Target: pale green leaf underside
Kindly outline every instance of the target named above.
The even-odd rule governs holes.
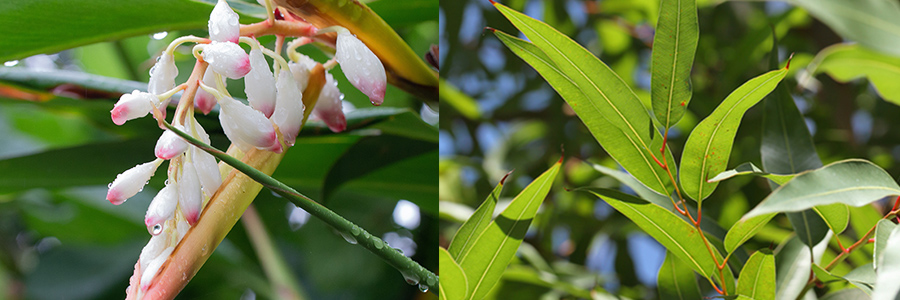
[[[734,138],[741,120],[745,112],[769,94],[785,76],[787,72],[786,68],[766,73],[748,81],[735,90],[706,118],[693,129],[687,140],[681,162],[680,178],[686,195],[700,202],[710,195],[719,183],[707,181],[725,170],[731,151]]]
[[[795,212],[822,205],[841,203],[854,206],[862,206],[889,195],[900,195],[900,188],[890,175],[878,166],[868,161],[857,159],[850,159],[833,163],[819,169],[798,175],[792,180],[774,191],[756,207],[745,215],[743,219],[751,218],[755,216],[780,212]]]
[[[868,79],[875,87],[878,92],[884,99],[900,106],[900,87],[897,83],[900,78],[900,57],[891,56],[870,50],[858,44],[837,44],[821,50],[815,60],[819,64],[811,65],[814,74],[821,73],[826,73],[838,81],[845,82],[864,77]]]
[[[515,254],[529,226],[542,202],[547,195],[560,168],[561,161],[555,164],[532,182],[518,195],[511,202],[508,207],[483,230],[475,239],[468,254],[457,259],[467,277],[470,292],[467,299],[482,299],[499,280],[502,274]]]
[[[846,39],[853,40],[869,48],[888,54],[900,56],[900,18],[896,18],[900,13],[900,5],[896,1],[874,0],[791,0],[792,3],[802,7]]]
[[[886,249],[886,245],[890,236],[892,231],[898,226],[889,220],[882,219],[877,222],[875,233],[874,236],[875,241],[873,255],[873,265],[876,270],[878,269],[881,261]]]
[[[719,182],[740,175],[753,175],[767,178],[780,185],[782,185],[794,177],[795,174],[784,175],[782,174],[771,174],[763,171],[752,163],[749,161],[738,166],[733,169],[724,171],[713,177],[707,181],[712,182]]]
[[[897,284],[897,279],[900,278],[900,251],[896,251],[900,246],[900,226],[896,226],[891,232],[886,242],[885,249],[891,249],[891,251],[884,251],[876,271],[876,277],[872,295],[872,300],[890,300],[900,298],[900,285]]]

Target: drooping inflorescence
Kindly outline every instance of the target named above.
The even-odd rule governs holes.
[[[209,16],[209,39],[190,36],[177,38],[164,50],[151,70],[147,92],[137,91],[123,95],[111,111],[111,118],[116,125],[151,114],[160,122],[169,122],[176,128],[206,143],[210,142],[208,135],[194,117],[195,110],[209,115],[218,106],[219,119],[225,134],[234,146],[244,152],[256,149],[281,153],[293,145],[304,119],[303,91],[308,88],[310,72],[317,67],[325,68],[325,80],[313,109],[314,116],[320,119],[334,132],[346,130],[346,120],[342,108],[343,95],[338,89],[335,79],[327,70],[340,63],[348,80],[370,98],[375,106],[383,102],[386,83],[384,69],[380,61],[367,46],[346,29],[339,27],[319,30],[310,26],[311,30],[296,33],[296,38],[288,47],[290,62],[281,57],[281,49],[270,50],[259,44],[252,33],[241,36],[239,17],[224,0],[219,0]],[[164,161],[169,161],[166,183],[149,204],[144,220],[151,238],[142,251],[128,292],[130,298],[140,299],[153,284],[157,273],[164,268],[169,257],[190,228],[200,221],[205,206],[215,195],[224,181],[217,162],[213,156],[190,144],[170,130],[164,130],[154,149],[155,160],[138,165],[118,175],[109,186],[107,200],[118,205],[140,192]],[[314,61],[305,55],[295,52],[296,47],[314,41],[318,32],[337,32],[335,58],[323,64]],[[193,72],[203,71],[202,79],[176,85],[177,70],[174,53],[177,47],[186,42],[196,43],[192,52],[198,61]],[[226,89],[228,79],[235,80],[243,79],[248,102],[237,101]],[[166,120],[166,111],[172,96],[180,91],[185,91],[170,122]],[[270,10],[270,19],[265,21],[266,26],[275,26]],[[271,57],[276,64],[270,69],[266,56]],[[267,3],[274,12],[283,11]],[[287,22],[305,22],[288,18]],[[240,44],[249,45],[249,53]]]

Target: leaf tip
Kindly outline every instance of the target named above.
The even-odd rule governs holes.
[[[510,174],[511,175],[515,170],[516,169],[513,169],[503,176],[503,178],[501,179],[499,184],[502,185],[504,185],[506,180]]]
[[[484,27],[484,30],[489,31],[492,33],[495,33],[496,29],[491,27]]]
[[[498,3],[493,0],[489,0],[492,5],[496,5]]]
[[[793,52],[792,52],[789,57],[787,61],[785,69],[789,69],[791,60],[794,54]]]
[[[563,160],[565,155],[565,149],[563,144],[561,144],[560,147],[561,151],[561,155],[557,163],[562,163]]]

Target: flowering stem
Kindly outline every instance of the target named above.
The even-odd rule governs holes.
[[[181,131],[165,122],[167,128],[180,136],[193,145],[207,152],[286,199],[316,217],[325,222],[340,232],[354,237],[360,245],[384,260],[403,274],[420,278],[420,283],[436,294],[439,277],[419,264],[390,246],[382,240],[334,212],[261,171],[254,168],[229,155],[202,142]]]
[[[296,280],[289,269],[286,266],[283,257],[273,243],[255,207],[251,204],[244,213],[241,219],[259,259],[264,271],[272,284],[273,294],[280,299],[304,299]]]

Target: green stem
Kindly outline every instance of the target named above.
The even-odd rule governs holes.
[[[304,299],[296,280],[291,272],[287,267],[281,254],[273,243],[255,207],[251,204],[244,213],[241,219],[259,259],[264,271],[272,284],[273,294],[280,299],[295,299],[299,300]]]
[[[421,285],[436,294],[438,287],[438,276],[423,267],[419,264],[390,246],[381,239],[371,234],[343,217],[268,175],[244,163],[239,160],[192,137],[186,133],[177,129],[167,122],[162,122],[166,127],[180,136],[193,145],[209,153],[263,185],[319,219],[325,222],[340,232],[356,239],[357,243],[384,260],[403,274],[405,278],[415,278]]]

